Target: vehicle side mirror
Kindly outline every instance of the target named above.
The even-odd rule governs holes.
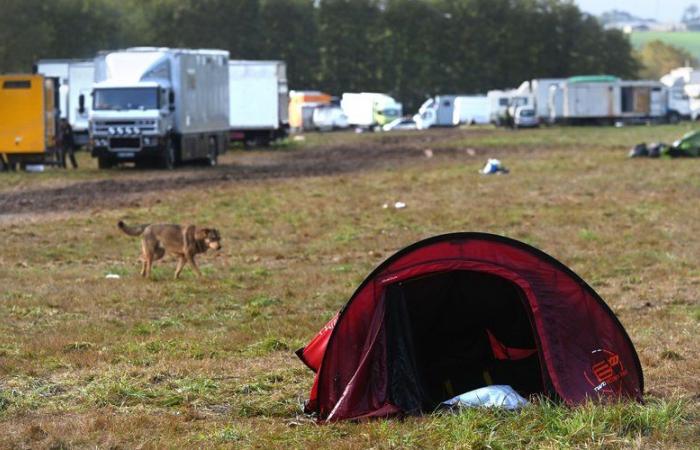
[[[78,99],[79,107],[78,111],[80,114],[84,114],[85,112],[85,96],[84,94],[80,94]]]
[[[168,95],[169,109],[170,111],[174,111],[175,109],[175,96],[174,91],[170,90]]]

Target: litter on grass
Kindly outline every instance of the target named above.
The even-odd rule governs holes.
[[[105,277],[107,279],[119,279],[121,278],[120,275],[112,273],[107,273]]]
[[[510,171],[502,164],[500,160],[496,159],[489,158],[486,164],[479,172],[484,175],[501,174],[506,174]]]

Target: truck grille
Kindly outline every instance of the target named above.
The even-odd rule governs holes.
[[[93,133],[97,135],[131,135],[149,133],[158,133],[158,127],[155,120],[131,120],[129,121],[95,121],[93,124]]]
[[[139,138],[110,138],[110,147],[114,149],[129,148],[136,148],[134,149],[140,148],[141,143]]]

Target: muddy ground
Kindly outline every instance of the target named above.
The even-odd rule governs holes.
[[[426,149],[430,149],[437,159],[471,156],[476,156],[480,151],[466,148],[432,149],[442,143],[457,139],[474,131],[452,130],[440,130],[440,132],[378,136],[363,140],[338,138],[330,139],[328,144],[302,146],[289,150],[275,150],[250,152],[235,151],[225,156],[218,167],[197,167],[190,165],[168,172],[156,170],[137,170],[126,167],[115,169],[115,178],[106,179],[59,183],[34,189],[19,189],[0,191],[0,216],[75,211],[142,205],[154,200],[152,194],[164,191],[209,186],[240,181],[331,175],[380,168],[396,167],[419,159],[426,159]]]

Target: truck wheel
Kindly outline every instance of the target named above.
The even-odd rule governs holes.
[[[160,159],[160,167],[166,170],[170,170],[174,169],[175,165],[175,153],[174,148],[171,141],[168,140],[165,147],[162,152]]]
[[[218,163],[218,151],[216,138],[210,137],[207,158],[208,165],[212,166],[216,166]]]
[[[670,111],[667,116],[667,119],[668,123],[672,124],[676,124],[680,122],[680,115],[675,111]]]
[[[110,158],[105,156],[102,156],[98,157],[98,168],[101,169],[109,169],[113,167],[114,165],[114,161]]]

